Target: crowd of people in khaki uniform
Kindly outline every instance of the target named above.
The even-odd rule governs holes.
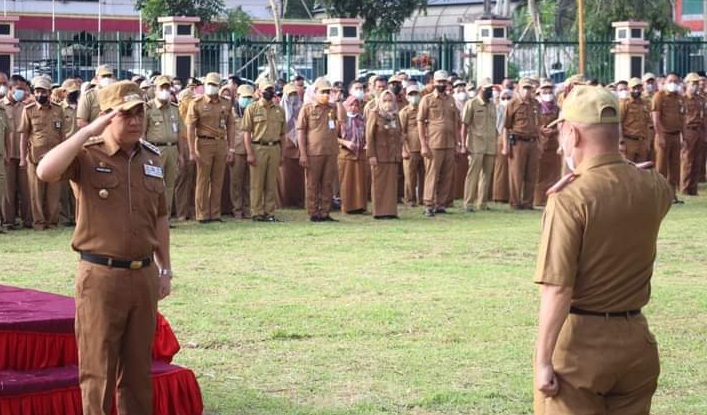
[[[250,85],[233,76],[225,80],[216,72],[183,81],[162,75],[133,78],[148,106],[144,139],[159,148],[164,166],[169,211],[176,222],[194,219],[202,223],[223,221],[221,214],[267,222],[277,222],[276,208],[306,208],[310,221],[337,221],[330,213],[361,214],[371,211],[375,219],[398,218],[398,205],[419,206],[427,217],[445,213],[457,201],[465,213],[489,209],[489,202],[507,203],[516,210],[540,208],[546,204],[548,190],[566,171],[553,122],[559,115],[565,98],[575,86],[594,82],[576,74],[557,86],[547,79],[523,78],[516,83],[507,78],[497,85],[485,80],[477,87],[444,71],[429,72],[425,86],[400,73],[388,78],[375,75],[353,81],[348,87],[321,77],[307,88],[304,78]],[[47,186],[36,179],[34,168],[45,152],[99,116],[97,91],[115,81],[111,67],[98,66],[93,80],[68,79],[59,87],[41,75],[30,81],[0,74],[0,92],[3,96],[0,127],[3,137],[2,223],[5,231],[21,227],[44,229],[74,222],[75,201],[67,182]],[[705,180],[705,112],[707,90],[704,77],[692,72],[683,79],[672,73],[659,78],[647,72],[642,79],[634,78],[603,86],[619,99],[622,124],[620,150],[632,162],[652,161],[673,187],[686,195],[696,195],[698,183]]]

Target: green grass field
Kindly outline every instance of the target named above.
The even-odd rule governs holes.
[[[458,209],[432,219],[423,218],[419,209],[402,209],[400,221],[378,222],[369,217],[340,217],[341,223],[308,223],[303,211],[279,211],[285,222],[271,224],[246,221],[207,225],[181,224],[172,232],[173,295],[161,303],[160,309],[172,325],[183,347],[174,362],[193,368],[200,382],[208,415],[265,414],[350,415],[375,414],[530,414],[532,410],[531,356],[535,337],[538,291],[531,281],[539,236],[541,212],[509,212],[505,206],[493,205],[493,211],[466,215]],[[645,310],[659,343],[662,359],[662,374],[652,413],[667,415],[707,414],[707,231],[707,197],[693,197],[670,211],[660,234],[652,301]],[[0,236],[0,282],[71,295],[77,255],[69,249],[70,229],[43,232],[20,231]]]

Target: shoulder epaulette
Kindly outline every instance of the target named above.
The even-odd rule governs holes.
[[[179,106],[178,103],[172,101],[171,100],[170,105],[175,107],[176,108],[180,107]]]
[[[84,144],[84,147],[92,146],[93,145],[100,144],[104,142],[104,140],[103,138],[99,136],[89,138]]]
[[[150,151],[157,155],[161,155],[159,148],[152,144],[148,142],[143,139],[140,139],[140,141],[141,145]]]
[[[31,108],[37,105],[37,102],[35,101],[33,101],[25,105],[25,108]]]
[[[579,176],[574,173],[569,173],[563,177],[551,187],[547,190],[546,195],[554,194],[559,192],[563,189],[577,177]]]
[[[639,169],[646,170],[651,169],[654,167],[654,163],[652,161],[648,161],[639,163],[635,163],[635,162],[629,160],[628,163],[634,166]]]

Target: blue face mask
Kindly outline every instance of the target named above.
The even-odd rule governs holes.
[[[253,100],[252,98],[239,97],[238,102],[239,106],[244,109],[248,107],[247,106],[251,104]]]
[[[18,102],[23,100],[25,96],[25,91],[20,89],[16,89],[13,93],[13,97],[15,101],[19,101]]]

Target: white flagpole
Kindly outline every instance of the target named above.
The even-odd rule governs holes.
[[[141,9],[139,12],[139,32],[140,44],[139,42],[140,48],[137,50],[138,54],[138,61],[140,73],[141,76],[143,73],[143,57],[142,48],[144,47],[143,42],[143,17]]]
[[[55,0],[52,0],[52,32],[56,32],[55,17]]]
[[[98,65],[102,64],[101,63],[101,43],[100,45],[102,26],[102,0],[99,0],[98,3],[98,35],[97,33],[98,39]]]

